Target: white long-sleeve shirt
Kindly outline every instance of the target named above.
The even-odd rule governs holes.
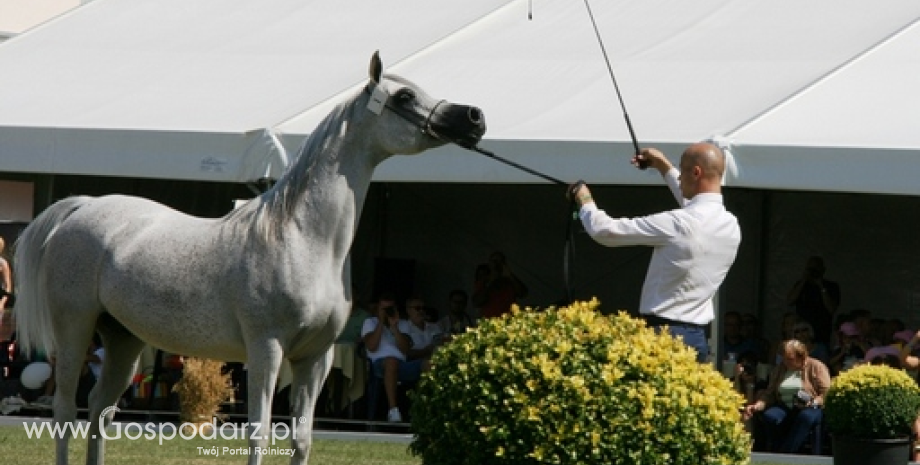
[[[677,169],[672,169],[663,177],[682,208],[637,218],[612,218],[593,203],[585,204],[580,211],[580,217],[588,234],[600,244],[612,247],[642,245],[654,248],[641,293],[639,312],[672,320],[702,325],[710,323],[714,317],[712,298],[722,283],[734,260],[741,240],[740,228],[734,215],[725,209],[721,194],[700,193],[687,202],[680,193]]]

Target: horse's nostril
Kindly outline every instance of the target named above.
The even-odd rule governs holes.
[[[470,107],[468,111],[468,116],[470,121],[477,124],[482,121],[482,114],[481,110],[476,107]]]

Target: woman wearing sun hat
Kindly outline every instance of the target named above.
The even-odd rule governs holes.
[[[853,366],[859,361],[863,360],[870,347],[862,336],[855,323],[851,322],[843,322],[839,329],[839,337],[840,345],[833,350],[829,360],[829,367],[833,376]]]

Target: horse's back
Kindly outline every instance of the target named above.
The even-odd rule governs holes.
[[[94,319],[107,312],[130,331],[153,343],[185,330],[179,323],[199,324],[211,319],[210,331],[196,332],[194,336],[207,338],[209,332],[222,337],[235,338],[240,334],[233,321],[227,321],[219,328],[213,320],[228,320],[229,305],[214,284],[230,278],[223,244],[216,239],[221,235],[220,220],[192,217],[150,200],[130,196],[112,195],[86,201],[61,224],[46,245],[43,270],[48,302],[56,319],[64,312],[70,317]]]

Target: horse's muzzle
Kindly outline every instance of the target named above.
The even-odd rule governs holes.
[[[438,137],[466,148],[475,146],[481,139],[486,131],[486,126],[483,111],[477,107],[462,105],[450,104],[440,106],[436,114],[432,115],[429,125],[432,132],[436,133]]]

